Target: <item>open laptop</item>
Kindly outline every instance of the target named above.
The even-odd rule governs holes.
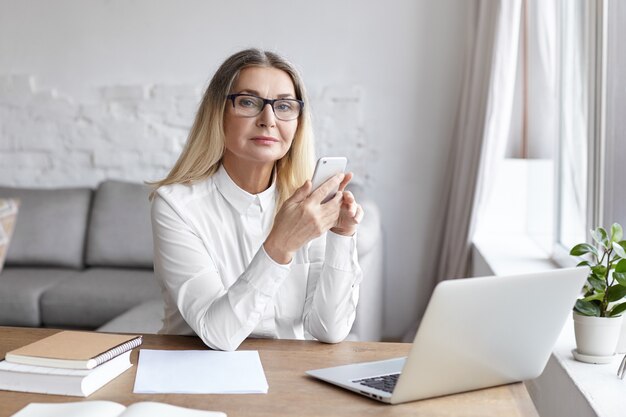
[[[408,357],[307,371],[308,375],[386,403],[394,404],[483,388],[536,378],[542,373],[558,337],[586,280],[588,268],[580,267],[511,276],[473,278],[443,281],[436,286],[420,325]]]

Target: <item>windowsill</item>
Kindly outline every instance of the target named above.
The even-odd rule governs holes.
[[[508,275],[541,271],[558,268],[557,264],[550,259],[549,255],[538,246],[530,237],[523,235],[516,235],[513,237],[509,236],[505,237],[482,237],[475,239],[472,254],[472,276],[489,275]]]
[[[624,416],[624,407],[622,399],[626,388],[626,380],[620,380],[616,374],[623,355],[618,353],[610,364],[587,364],[574,360],[571,351],[575,348],[575,344],[573,320],[569,319],[566,324],[555,346],[551,360],[556,362],[557,366],[548,366],[540,377],[525,383],[537,409],[551,410],[547,415],[555,415],[587,417],[615,417]],[[568,377],[573,384],[560,384],[554,379]],[[572,403],[566,405],[570,398],[579,405],[574,407]],[[568,401],[562,401],[566,397]]]
[[[594,365],[578,362],[573,359],[571,351],[575,346],[572,320],[568,320],[556,344],[549,362],[541,376],[525,383],[540,416],[597,417],[616,417],[624,415],[624,407],[620,399],[626,390],[626,380],[619,380],[616,376],[617,367],[623,355],[618,355],[610,365]],[[528,237],[505,238],[477,238],[472,251],[473,276],[494,275],[508,275],[553,269],[559,266]]]

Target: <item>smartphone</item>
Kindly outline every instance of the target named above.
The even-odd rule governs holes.
[[[315,190],[325,182],[336,174],[345,172],[347,164],[347,157],[323,157],[318,159],[312,179],[312,190]],[[323,199],[322,204],[325,203],[334,197],[338,190],[338,185]]]

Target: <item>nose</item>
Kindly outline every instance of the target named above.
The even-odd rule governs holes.
[[[257,125],[261,127],[274,127],[276,124],[276,120],[274,112],[272,106],[268,103],[266,103],[263,108],[257,119]]]

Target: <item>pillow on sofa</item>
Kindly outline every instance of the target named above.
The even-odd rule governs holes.
[[[13,199],[0,199],[0,274],[2,271],[4,262],[13,231],[18,212],[19,200]]]
[[[85,235],[92,191],[88,188],[37,189],[0,187],[0,198],[16,198],[20,200],[19,222],[16,223],[11,245],[7,253],[6,264],[20,266],[54,266],[74,268],[83,268]]]
[[[150,187],[136,183],[109,180],[100,184],[95,193],[88,233],[87,243],[86,262],[89,266],[124,267],[153,267],[153,246],[150,213],[150,203],[148,199]]]

